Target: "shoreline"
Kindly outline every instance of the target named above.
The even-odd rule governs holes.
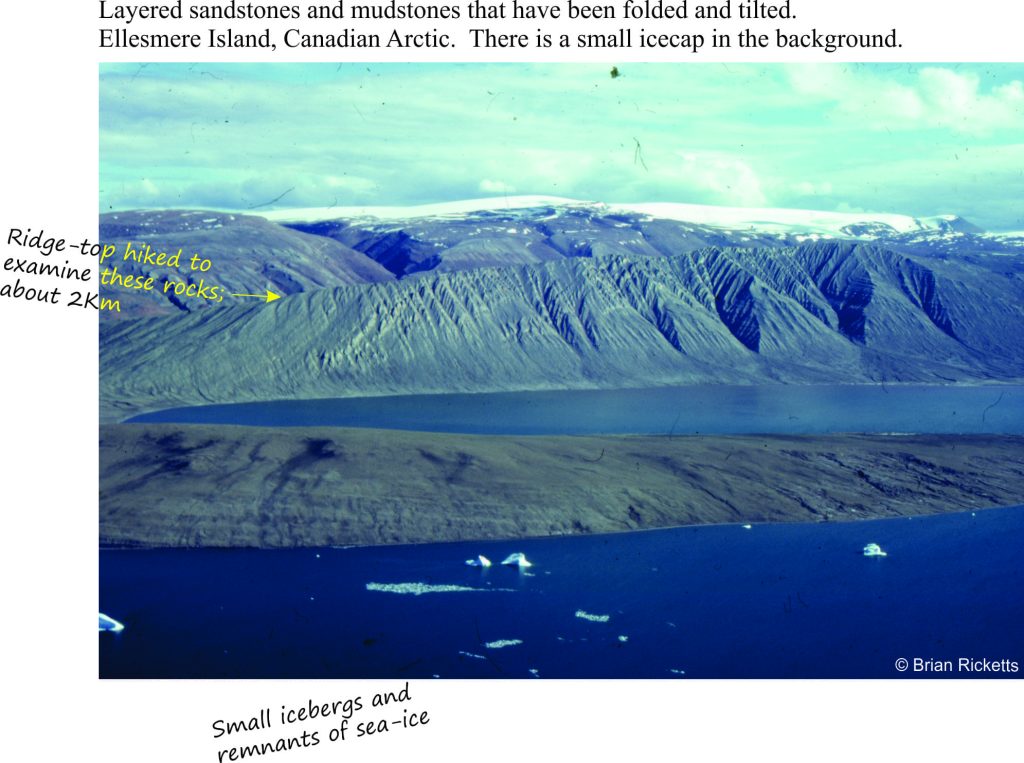
[[[220,406],[341,400],[371,400],[395,398],[479,395],[507,395],[541,393],[607,392],[657,390],[679,388],[733,387],[740,388],[765,387],[940,387],[975,388],[990,387],[996,389],[1024,385],[1024,377],[993,379],[969,379],[938,381],[867,381],[855,382],[833,381],[789,381],[767,378],[759,381],[724,383],[709,380],[691,383],[679,382],[633,386],[619,386],[584,385],[569,387],[562,385],[528,387],[457,390],[449,388],[435,390],[389,391],[370,393],[363,391],[350,395],[317,396],[296,398],[288,397],[245,400],[234,399],[227,402],[207,401],[167,401],[154,405],[144,405],[131,402],[112,402],[101,397],[99,404],[99,424],[103,426],[115,424],[128,424],[132,418],[174,410]],[[131,411],[127,416],[121,415],[126,411]]]
[[[212,550],[230,551],[235,550],[273,551],[290,550],[341,550],[414,547],[429,545],[448,545],[478,543],[513,543],[521,541],[538,541],[563,539],[569,537],[583,537],[572,534],[542,536],[474,539],[443,541],[426,541],[407,543],[366,545],[278,547],[243,547],[239,546],[219,547],[120,546],[99,544],[99,552],[138,552],[176,550],[189,551]],[[927,514],[885,517],[869,517],[811,522],[782,520],[770,522],[750,523],[753,530],[759,526],[845,524],[885,522],[943,517],[950,517],[987,512],[1018,509],[1024,509],[1024,503],[1012,504],[965,509]],[[643,533],[661,532],[688,529],[721,528],[732,527],[743,528],[745,524],[737,522],[719,523],[702,523],[594,533],[584,536],[592,538],[612,538]]]

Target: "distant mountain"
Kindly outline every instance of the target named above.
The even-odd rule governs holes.
[[[967,261],[920,258],[864,243],[820,241],[790,247],[703,248],[669,256],[655,224],[636,231],[625,224],[615,241],[626,241],[616,253],[556,259],[517,267],[481,268],[451,273],[427,272],[394,282],[324,289],[298,294],[271,304],[200,311],[178,317],[125,321],[101,327],[101,395],[108,418],[140,409],[215,402],[427,392],[642,386],[691,383],[953,381],[1021,379],[1024,375],[1024,281],[1017,272],[1002,272]],[[591,224],[614,229],[614,220],[605,216]],[[629,250],[649,245],[658,255]]]
[[[564,258],[615,255],[672,256],[704,247],[788,247],[811,241],[856,240],[926,257],[966,256],[983,266],[1023,271],[1024,257],[1008,261],[991,260],[992,255],[1024,254],[1024,238],[988,234],[967,221],[952,215],[920,219],[903,215],[780,209],[751,209],[663,203],[623,205],[609,205],[549,197],[512,197],[410,207],[379,207],[283,210],[267,213],[268,217],[294,230],[328,238],[366,254],[399,278],[427,272],[535,264]]]
[[[268,288],[282,295],[290,295],[322,287],[393,280],[394,276],[371,258],[327,238],[309,235],[283,227],[258,216],[202,211],[163,210],[108,213],[100,217],[100,242],[117,244],[121,253],[129,242],[137,250],[147,243],[155,252],[166,251],[171,254],[183,248],[181,276],[189,277],[187,260],[194,252],[213,262],[208,279],[235,293],[258,293]],[[103,289],[103,295],[120,301],[121,313],[103,312],[105,318],[176,314],[209,306],[200,300],[175,298],[162,292],[163,281],[174,274],[166,268],[149,266],[116,257],[105,262],[105,266],[117,266],[118,272],[156,277],[157,288],[149,293],[117,288]],[[204,274],[191,273],[191,280],[197,282]]]
[[[562,259],[613,256],[671,257],[705,247],[746,248],[788,247],[814,241],[855,240],[921,257],[962,260],[1003,273],[1024,273],[1024,236],[988,234],[957,216],[920,218],[891,214],[842,213],[784,209],[748,209],[679,204],[608,205],[548,197],[510,197],[414,207],[337,208],[267,212],[266,218],[249,214],[190,210],[157,210],[108,213],[100,217],[100,241],[119,245],[150,246],[157,251],[197,253],[215,263],[206,280],[225,286],[229,293],[258,293],[268,288],[283,296],[334,286],[389,281],[428,273],[541,264]],[[155,276],[158,288],[150,293],[105,287],[103,295],[120,301],[121,313],[103,312],[104,319],[170,314],[231,305],[231,300],[217,304],[165,294],[161,288],[168,270],[117,259],[106,262],[125,274]],[[204,276],[191,273],[193,283]]]

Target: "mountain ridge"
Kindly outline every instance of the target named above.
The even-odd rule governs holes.
[[[215,264],[210,279],[232,292],[252,293],[267,289],[286,296],[325,287],[419,277],[427,273],[542,264],[562,259],[630,255],[668,257],[708,247],[788,247],[815,241],[845,241],[868,243],[928,259],[963,260],[999,272],[1024,272],[1024,238],[983,233],[962,219],[949,215],[938,218],[784,210],[756,210],[671,204],[613,206],[542,197],[516,197],[505,210],[495,199],[415,208],[386,208],[382,219],[363,214],[378,208],[334,208],[318,211],[332,219],[306,222],[282,220],[296,215],[267,212],[264,216],[196,210],[157,210],[109,213],[100,217],[100,239],[117,245],[149,243],[158,250],[197,252]],[[116,261],[121,273],[154,277],[158,287],[150,293],[104,287],[104,296],[120,301],[119,318],[187,312],[226,304],[176,298],[159,287],[168,272],[135,263]],[[177,276],[193,283],[198,274],[186,271]]]
[[[261,307],[225,308],[172,318],[139,319],[105,326],[101,332],[101,394],[107,414],[181,405],[255,400],[457,391],[654,386],[701,383],[829,382],[834,383],[1007,381],[1024,377],[1023,281],[1012,275],[998,277],[965,263],[925,262],[867,244],[821,242],[780,249],[705,249],[669,257],[626,255],[561,259],[534,265],[424,274],[413,279],[310,291]]]

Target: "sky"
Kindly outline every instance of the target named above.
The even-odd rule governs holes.
[[[915,215],[958,214],[989,230],[1024,230],[1024,64],[623,64],[613,78],[610,64],[102,64],[100,70],[100,211],[142,208],[203,208],[258,211],[291,207],[406,205],[508,195],[540,194],[611,203],[666,201],[735,206],[905,213]]]

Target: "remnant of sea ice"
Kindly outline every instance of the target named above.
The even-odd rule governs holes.
[[[592,622],[608,622],[611,616],[607,615],[602,615],[592,614],[580,609],[575,612],[575,617]]]
[[[501,639],[495,641],[487,642],[483,645],[489,649],[499,649],[511,646],[521,645],[523,641],[519,639]]]
[[[494,588],[477,588],[446,584],[432,584],[416,582],[406,583],[392,583],[386,584],[371,582],[366,584],[366,590],[371,591],[389,592],[399,594],[409,594],[417,596],[430,593],[475,592],[484,592],[501,591],[514,592],[514,589]]]

